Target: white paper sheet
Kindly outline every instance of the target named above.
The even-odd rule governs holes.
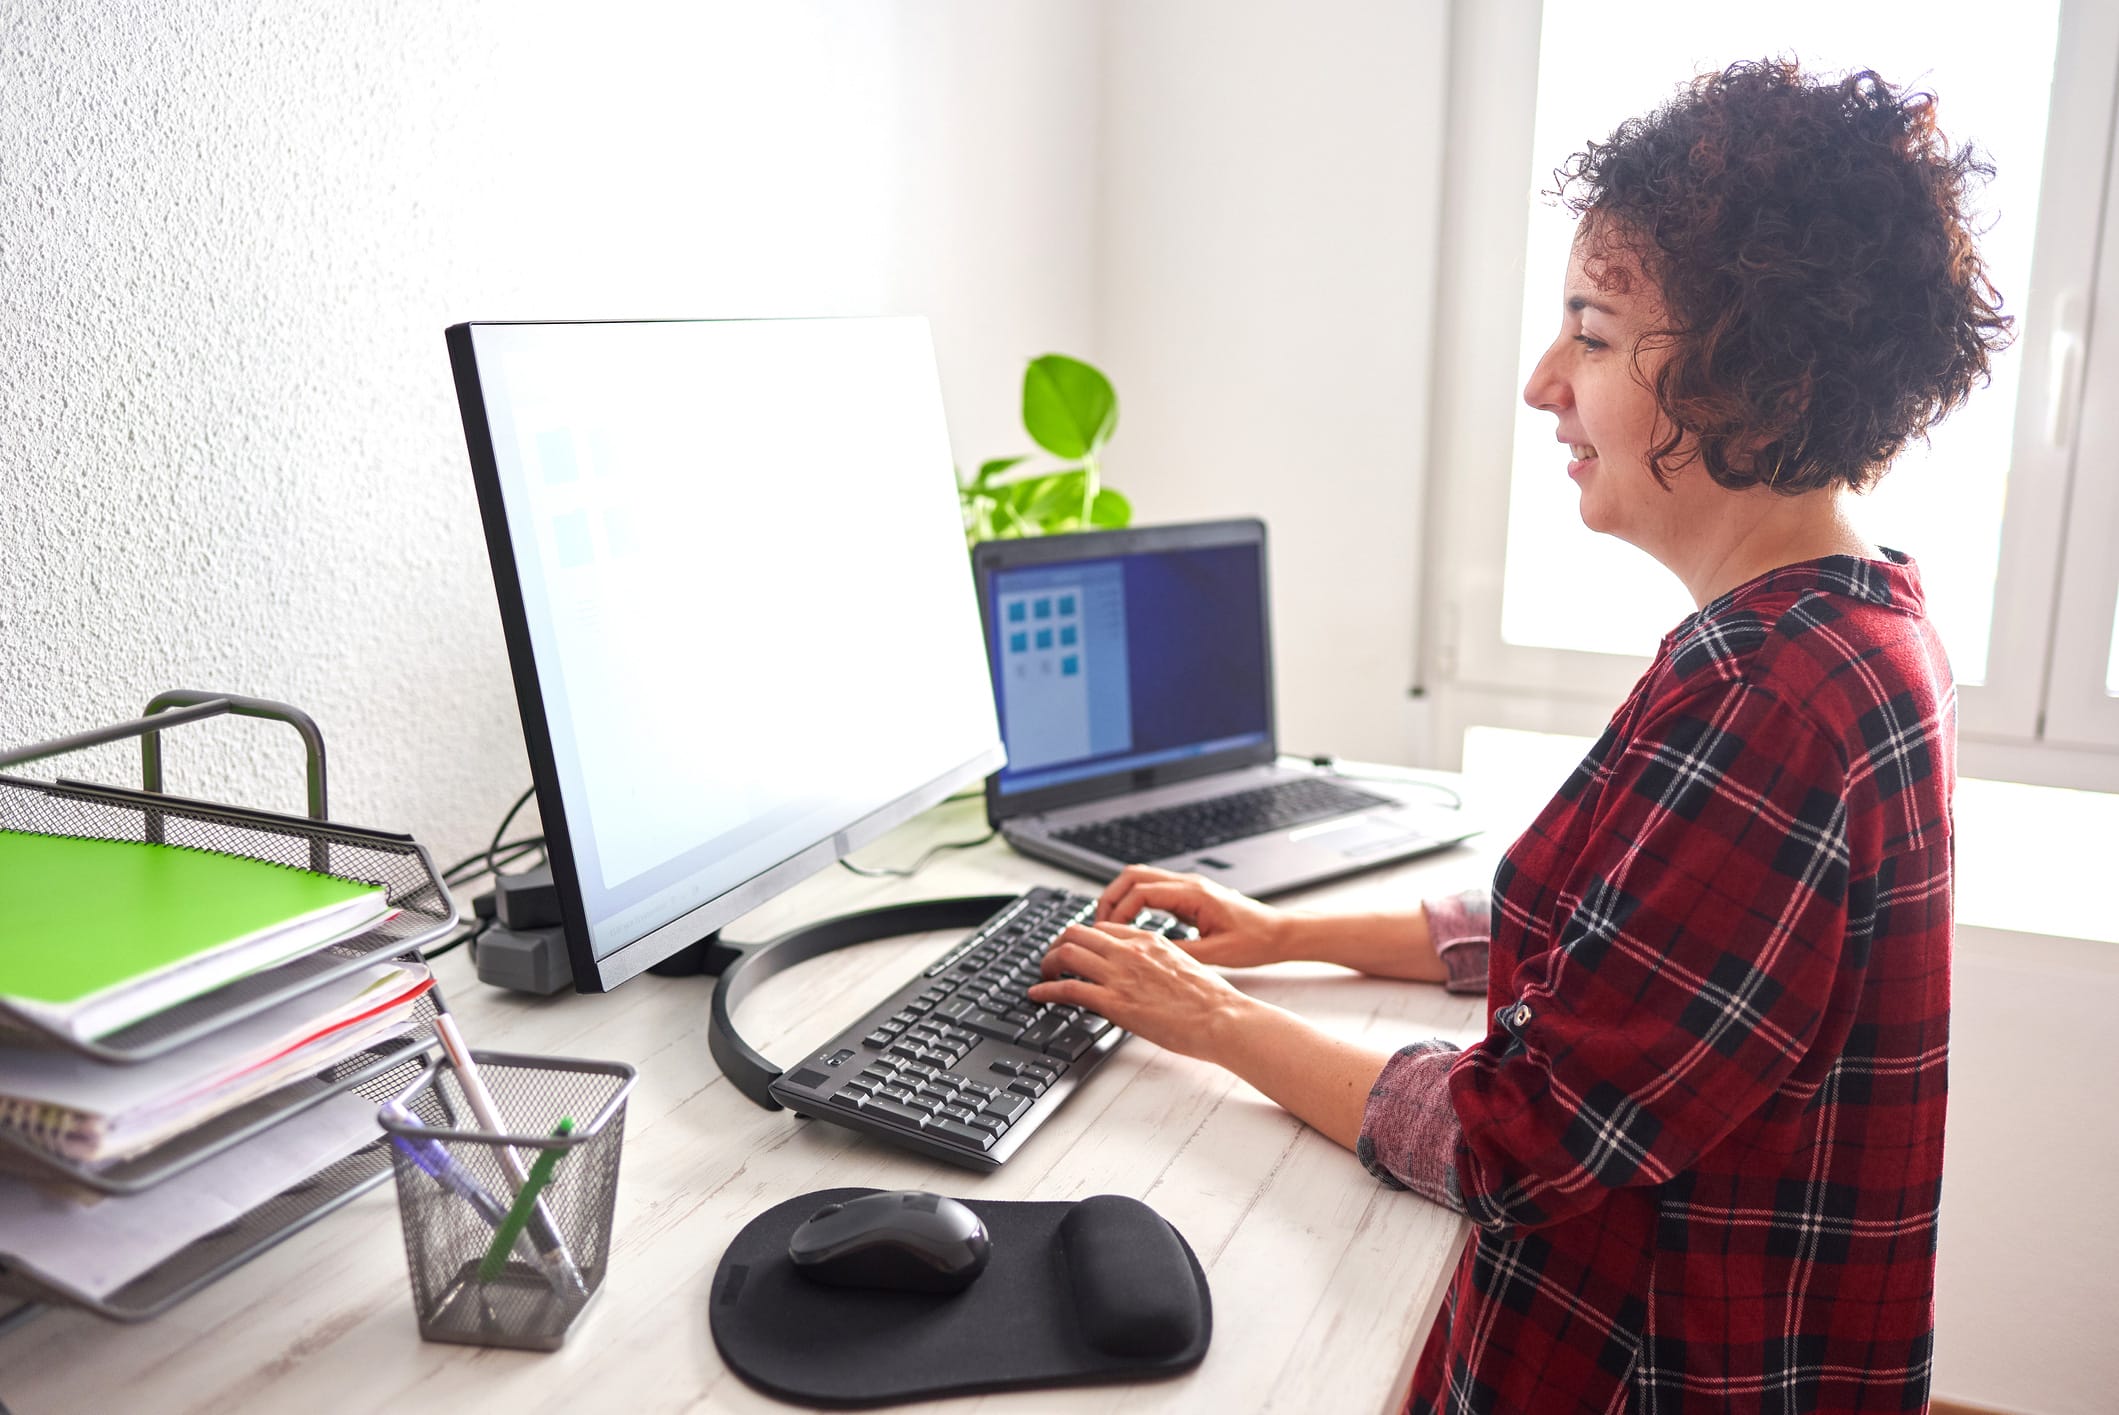
[[[95,1299],[103,1299],[180,1249],[380,1136],[374,1102],[349,1091],[139,1195],[106,1196],[91,1204],[10,1176],[0,1176],[0,1262],[32,1273],[65,1290]]]

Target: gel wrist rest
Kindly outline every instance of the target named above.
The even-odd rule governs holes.
[[[1152,1379],[1188,1371],[1204,1358],[1211,1336],[1211,1301],[1205,1274],[1182,1236],[1144,1203],[1112,1194],[1071,1203],[961,1200],[985,1224],[993,1247],[986,1269],[965,1291],[949,1295],[823,1286],[802,1275],[786,1253],[792,1232],[820,1208],[877,1191],[835,1188],[804,1194],[762,1212],[742,1229],[722,1257],[711,1287],[709,1327],[724,1360],[744,1381],[772,1396],[813,1407],[846,1408],[997,1390]]]

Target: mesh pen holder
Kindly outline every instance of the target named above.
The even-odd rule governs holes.
[[[453,1067],[439,1062],[379,1120],[385,1132],[405,1143],[391,1145],[414,1303],[422,1336],[431,1341],[555,1351],[603,1281],[609,1256],[626,1102],[637,1072],[623,1063],[474,1051],[479,1073],[509,1134],[482,1132]],[[521,1214],[520,1233],[497,1249],[522,1190],[513,1173],[535,1180],[541,1170],[548,1179]],[[575,1125],[564,1137],[554,1133],[563,1117]],[[512,1150],[517,1168],[512,1173],[505,1154]]]

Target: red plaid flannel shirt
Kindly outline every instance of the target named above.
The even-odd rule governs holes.
[[[1370,1100],[1359,1154],[1376,1174],[1466,1213],[1476,1226],[1420,1359],[1406,1408],[1413,1411],[1907,1411],[1925,1407],[1930,1370],[1935,1222],[1942,1166],[1950,936],[1954,691],[1910,561],[1893,552],[1890,564],[1841,556],[1782,568],[1736,589],[1681,622],[1585,761],[1498,867],[1492,892],[1488,1036],[1462,1053],[1436,1041],[1409,1047],[1389,1062]]]

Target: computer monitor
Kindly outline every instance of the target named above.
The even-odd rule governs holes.
[[[460,324],[446,333],[526,742],[576,988],[601,992],[654,965],[997,767],[1003,761],[929,332],[920,318]]]

